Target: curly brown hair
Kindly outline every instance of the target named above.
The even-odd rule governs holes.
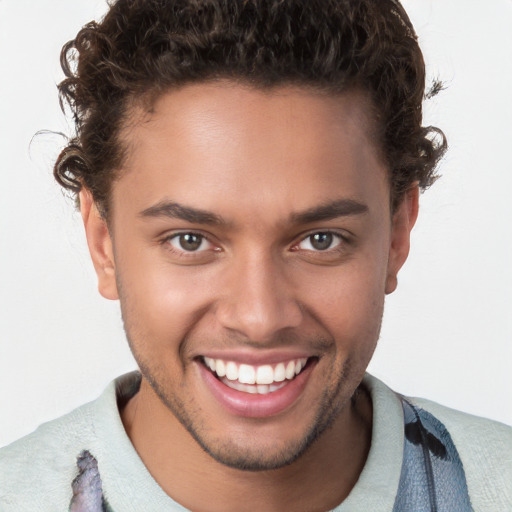
[[[90,190],[101,212],[107,216],[111,186],[123,164],[124,152],[119,135],[135,102],[146,101],[146,106],[167,90],[189,83],[226,78],[261,88],[269,88],[283,84],[303,86],[335,94],[358,88],[370,97],[376,121],[378,144],[390,174],[392,209],[396,208],[408,188],[417,181],[423,190],[434,182],[436,165],[448,146],[443,133],[435,127],[422,127],[422,105],[425,87],[425,65],[412,24],[398,0],[116,0],[100,23],[90,22],[62,49],[61,62],[66,77],[59,85],[61,107],[68,103],[74,116],[76,134],[59,156],[54,167],[55,178],[62,186],[76,194],[84,187]]]

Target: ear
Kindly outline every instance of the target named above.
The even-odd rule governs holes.
[[[119,299],[116,281],[115,270],[115,264],[112,240],[105,220],[101,215],[93,199],[90,191],[86,189],[82,189],[80,193],[80,208],[86,234],[89,250],[98,279],[98,289],[101,295],[108,299],[115,300]]]
[[[406,260],[409,252],[410,244],[410,234],[417,218],[419,206],[419,189],[418,184],[414,184],[405,194],[403,199],[393,216],[392,220],[391,239],[385,290],[386,295],[392,293],[397,288],[397,276],[398,272]]]

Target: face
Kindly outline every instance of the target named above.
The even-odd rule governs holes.
[[[277,468],[293,461],[342,418],[372,356],[379,334],[385,293],[394,289],[396,273],[407,255],[409,230],[414,220],[413,200],[407,199],[395,215],[391,216],[387,173],[373,141],[364,98],[354,93],[334,97],[290,87],[264,92],[232,83],[190,85],[162,96],[150,112],[123,133],[128,149],[126,164],[113,190],[109,232],[85,195],[82,202],[89,244],[99,278],[100,291],[108,298],[120,298],[126,333],[143,376],[142,392],[159,408],[165,408],[209,454],[226,465],[247,469]]]

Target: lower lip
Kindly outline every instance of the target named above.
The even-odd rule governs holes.
[[[311,374],[314,364],[310,364],[298,375],[286,385],[282,388],[276,391],[265,394],[253,394],[247,393],[230,388],[224,384],[208,369],[202,363],[197,362],[202,376],[208,387],[218,402],[231,413],[240,416],[250,418],[263,418],[275,415],[285,410],[294,404],[301,394]]]

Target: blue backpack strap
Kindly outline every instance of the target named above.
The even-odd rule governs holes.
[[[413,405],[401,396],[404,413],[404,453],[398,492],[392,512],[474,512],[469,497],[464,469],[456,448],[450,435],[445,426],[436,418],[426,411]]]

